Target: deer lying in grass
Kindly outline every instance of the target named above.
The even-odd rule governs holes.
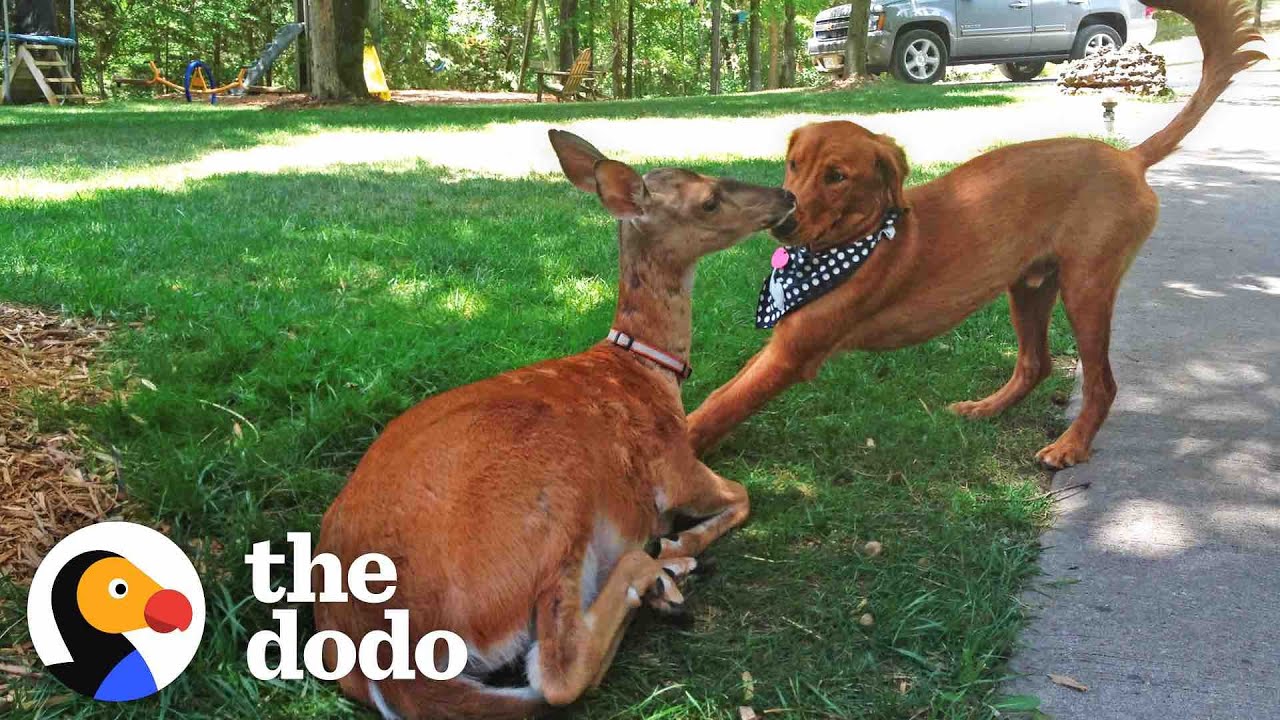
[[[683,601],[675,582],[693,570],[697,556],[709,543],[747,518],[747,491],[698,462],[687,437],[679,384],[689,375],[692,283],[697,259],[785,221],[795,208],[790,192],[708,177],[680,169],[658,169],[641,176],[572,134],[552,130],[549,136],[565,174],[576,187],[594,194],[618,220],[620,283],[614,326],[607,339],[576,356],[542,362],[429,398],[392,422],[372,446],[324,517],[318,550],[335,554],[347,564],[363,553],[382,552],[396,563],[400,580],[392,604],[408,609],[413,637],[440,629],[458,633],[470,649],[465,673],[450,681],[368,680],[356,671],[339,681],[346,695],[377,708],[385,717],[430,718],[522,717],[572,702],[603,678],[634,610],[643,603],[669,610]],[[353,601],[346,604],[317,603],[316,630],[334,629],[354,638],[385,626],[383,608]],[[485,684],[491,673],[523,661],[528,685],[512,689]],[[656,560],[643,550],[652,540],[668,533],[677,514],[699,520],[673,540],[663,539]]]

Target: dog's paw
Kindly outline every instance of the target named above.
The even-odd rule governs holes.
[[[999,413],[1001,409],[985,401],[962,401],[953,403],[946,408],[953,414],[970,419],[981,419],[991,417]]]
[[[1090,451],[1088,447],[1080,445],[1070,440],[1063,438],[1047,446],[1036,453],[1036,459],[1043,468],[1053,471],[1058,471],[1088,461],[1090,457]]]

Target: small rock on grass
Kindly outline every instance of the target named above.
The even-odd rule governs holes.
[[[757,720],[758,716],[754,709],[748,706],[739,706],[738,711],[740,720]]]
[[[859,624],[864,627],[871,627],[875,623],[874,616],[870,613],[865,613],[860,616],[859,620]]]
[[[868,542],[864,545],[864,553],[869,557],[873,558],[878,556],[883,552],[883,547],[880,542],[872,540]]]

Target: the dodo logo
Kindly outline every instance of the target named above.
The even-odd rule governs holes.
[[[153,694],[177,678],[193,658],[202,635],[205,616],[204,595],[198,574],[181,549],[160,532],[128,522],[104,522],[78,530],[58,543],[43,560],[34,577],[28,600],[28,622],[31,638],[40,660],[56,678],[73,690],[99,700],[118,702],[140,699]]]

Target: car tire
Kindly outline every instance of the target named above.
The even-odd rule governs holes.
[[[999,67],[1000,72],[1008,79],[1015,82],[1027,82],[1039,76],[1046,66],[1046,62],[1042,61],[1034,61],[1030,62],[1015,62],[1003,63]]]
[[[901,35],[895,44],[892,61],[892,70],[895,77],[904,82],[915,84],[930,84],[938,82],[945,77],[949,55],[945,42],[934,32],[923,29],[916,29]]]
[[[1077,60],[1094,53],[1121,47],[1123,43],[1122,39],[1118,31],[1107,25],[1095,24],[1081,28],[1078,32],[1071,54],[1071,60]]]

